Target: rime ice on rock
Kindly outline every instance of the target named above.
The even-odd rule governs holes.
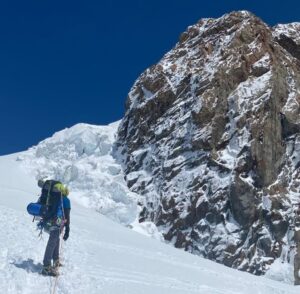
[[[146,70],[135,82],[128,96],[126,114],[119,127],[116,154],[122,155],[128,185],[131,190],[142,195],[142,209],[139,221],[153,221],[164,235],[165,240],[172,242],[175,246],[220,262],[232,267],[258,274],[264,274],[276,259],[283,259],[283,252],[287,252],[289,261],[293,259],[292,247],[293,243],[294,206],[299,200],[299,176],[300,158],[297,153],[300,137],[299,105],[300,99],[300,76],[299,23],[271,28],[251,13],[243,11],[228,14],[218,19],[203,19],[183,33],[175,47],[163,57],[159,63]]]

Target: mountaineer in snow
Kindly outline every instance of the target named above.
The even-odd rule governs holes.
[[[63,265],[59,261],[60,241],[60,235],[65,227],[65,232],[63,238],[64,242],[68,239],[70,230],[70,216],[71,204],[68,197],[69,191],[61,182],[53,180],[39,180],[38,185],[42,190],[38,203],[30,203],[27,208],[29,213],[35,216],[41,217],[38,227],[41,231],[44,230],[49,233],[49,239],[46,248],[43,261],[43,268],[41,274],[45,275],[54,276],[58,276],[58,267]],[[52,260],[54,264],[51,264]]]

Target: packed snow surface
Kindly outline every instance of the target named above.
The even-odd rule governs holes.
[[[63,266],[57,284],[57,293],[63,294],[90,293],[117,294],[121,293],[134,294],[159,294],[164,293],[168,294],[215,293],[225,294],[258,293],[265,294],[272,293],[299,293],[299,288],[228,268],[222,265],[192,255],[155,240],[148,238],[114,222],[90,208],[86,208],[74,199],[83,197],[78,190],[76,194],[69,194],[72,202],[70,239],[63,244],[62,255]],[[0,157],[0,256],[0,285],[1,293],[49,294],[55,285],[55,278],[44,277],[39,274],[42,259],[47,240],[46,233],[40,241],[31,217],[26,213],[26,204],[34,200],[39,191],[34,176],[27,173],[23,166],[17,159],[25,155],[23,154]]]

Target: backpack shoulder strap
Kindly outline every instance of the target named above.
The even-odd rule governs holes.
[[[53,185],[53,181],[51,180],[49,180],[49,187],[47,195],[46,204],[47,205],[51,204],[50,203],[50,198]]]

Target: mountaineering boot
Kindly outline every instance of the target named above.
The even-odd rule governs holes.
[[[53,262],[53,267],[54,269],[58,269],[58,268],[63,266],[63,264],[58,260],[60,259],[56,260]]]
[[[51,276],[55,277],[58,276],[58,273],[56,269],[51,266],[44,266],[42,270],[41,274],[45,276]]]

